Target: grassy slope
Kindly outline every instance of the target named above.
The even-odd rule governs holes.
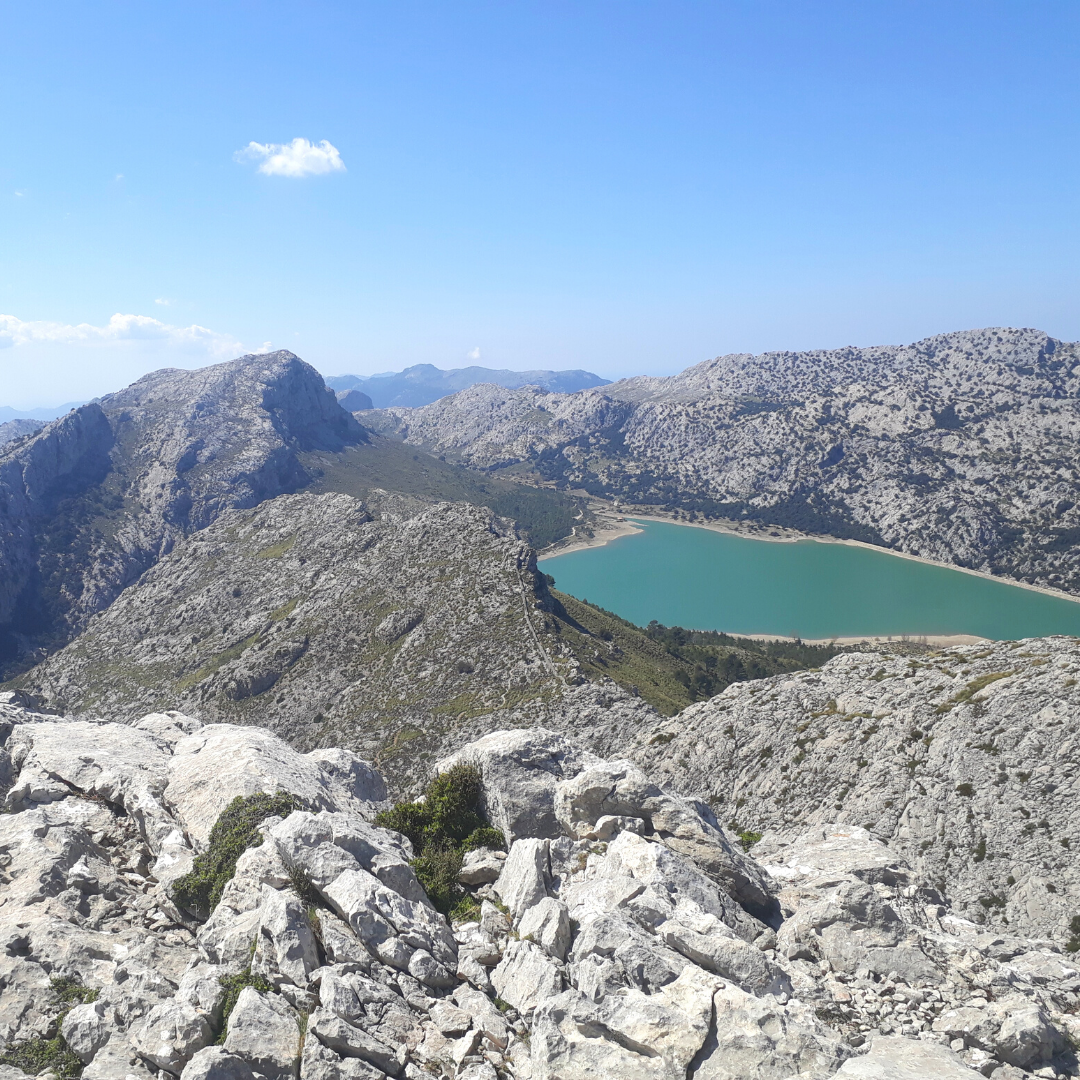
[[[716,633],[683,631],[678,628],[654,627],[643,629],[603,609],[560,592],[551,591],[566,618],[558,618],[559,634],[575,653],[588,677],[595,678],[605,675],[626,688],[635,688],[640,696],[665,715],[673,715],[692,703],[715,695],[732,683],[810,667],[819,666],[842,650],[833,647],[760,642]]]
[[[370,444],[350,448],[340,453],[314,453],[302,455],[303,464],[312,472],[320,474],[310,490],[321,492],[339,492],[362,498],[374,488],[438,500],[464,501],[489,507],[497,514],[515,520],[535,548],[541,548],[570,534],[574,525],[590,515],[585,501],[553,490],[525,486],[444,461],[395,441],[372,434]]]

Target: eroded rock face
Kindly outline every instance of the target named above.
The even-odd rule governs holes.
[[[290,1080],[428,1080],[585,1080],[606,1074],[624,1080],[822,1080],[833,1075],[884,1078],[987,1076],[1074,1075],[1080,972],[1048,942],[996,937],[948,913],[948,901],[901,856],[859,827],[829,823],[809,827],[790,842],[762,841],[760,862],[735,850],[706,807],[647,782],[631,764],[591,758],[555,735],[505,732],[463,748],[461,758],[484,763],[487,806],[500,808],[517,830],[503,859],[488,851],[463,868],[462,880],[479,905],[478,919],[452,925],[432,907],[414,873],[408,840],[371,822],[384,788],[370,765],[342,751],[301,755],[265,730],[204,724],[177,713],[151,715],[134,726],[68,721],[3,701],[4,750],[11,765],[10,812],[0,816],[0,855],[3,861],[0,1018],[5,1044],[53,1034],[62,1014],[55,979],[74,980],[97,997],[67,1010],[58,1028],[92,1080]],[[229,794],[288,791],[309,808],[261,823],[262,844],[246,849],[207,922],[196,923],[170,899],[176,865],[189,865]],[[528,835],[523,792],[540,791],[535,835]],[[759,917],[762,894],[780,915],[774,927]],[[227,1019],[225,982],[235,988]]]
[[[878,847],[861,855],[860,881],[902,887],[918,879],[944,887],[957,914],[998,934],[1069,940],[1071,918],[1080,911],[1080,869],[1075,856],[1078,728],[1080,713],[1080,643],[1074,638],[1049,638],[955,647],[919,658],[868,652],[839,655],[819,669],[738,685],[640,733],[627,753],[654,782],[707,801],[721,820],[766,836],[753,853],[773,865],[800,862],[798,849],[789,846],[812,826],[841,824],[849,830],[848,846],[865,829]],[[889,869],[893,859],[907,868],[899,876]]]

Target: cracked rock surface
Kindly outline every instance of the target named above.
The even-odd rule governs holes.
[[[0,705],[7,814],[0,815],[0,1037],[8,1047],[60,1034],[88,1078],[298,1080],[409,1078],[574,1080],[606,1074],[630,1080],[822,1080],[832,1077],[1076,1076],[1080,971],[1053,940],[995,934],[951,912],[949,900],[896,850],[858,826],[826,820],[745,854],[704,802],[675,794],[631,762],[604,759],[545,728],[496,732],[462,748],[454,758],[480,764],[487,811],[511,831],[508,853],[480,849],[461,871],[477,916],[451,924],[431,906],[411,867],[410,841],[372,823],[386,790],[376,770],[344,750],[300,753],[265,729],[201,723],[180,713],[152,714],[132,726],[40,714],[9,696]],[[196,921],[172,899],[175,878],[206,845],[209,824],[236,794],[288,792],[305,808],[264,820],[205,923]],[[62,1007],[61,988],[78,985],[83,1003]],[[3,1080],[23,1075],[4,1065]]]

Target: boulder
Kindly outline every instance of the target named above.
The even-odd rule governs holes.
[[[336,765],[326,766],[322,760],[299,753],[266,729],[228,724],[210,724],[176,741],[168,765],[168,782],[164,795],[197,850],[203,850],[219,814],[237,796],[287,791],[312,810],[336,810],[355,805],[352,791],[355,781]]]
[[[975,1073],[966,1066],[960,1056],[947,1047],[936,1043],[895,1037],[878,1037],[873,1039],[869,1052],[862,1056],[848,1059],[834,1075],[845,1080],[973,1080]]]
[[[298,1015],[283,997],[277,994],[263,994],[248,986],[242,990],[228,1019],[224,1048],[226,1052],[235,1055],[251,1065],[255,1071],[270,1080],[286,1080],[298,1076],[300,1057],[300,1031]]]
[[[701,1054],[694,1080],[785,1080],[796,1075],[802,1080],[822,1080],[833,1075],[851,1051],[834,1032],[817,1019],[812,1009],[796,1002],[782,1004],[771,998],[756,997],[733,986],[722,986],[714,996],[715,1021]]]
[[[458,882],[473,887],[496,881],[502,871],[507,854],[483,848],[478,848],[466,853],[463,859],[461,870],[458,875]]]
[[[519,919],[526,909],[539,902],[547,893],[547,881],[549,876],[548,859],[548,841],[544,839],[520,839],[513,844],[494,888],[515,919]]]
[[[320,966],[317,944],[307,912],[298,898],[264,884],[260,911],[261,917],[251,969],[254,974],[260,974],[279,986],[284,981],[301,988],[307,987],[309,974]]]
[[[677,980],[656,994],[648,995],[635,990],[593,1001],[574,989],[544,1001],[536,1011],[531,1039],[534,1080],[584,1080],[602,1076],[617,1077],[621,1080],[683,1080],[709,1034],[713,1000],[719,980],[690,965]]]
[[[260,1080],[249,1064],[241,1058],[228,1052],[223,1046],[214,1045],[200,1050],[188,1063],[181,1074],[181,1080]]]
[[[132,1045],[141,1057],[169,1073],[180,1074],[192,1057],[214,1040],[214,1034],[207,1016],[188,1002],[177,1000],[168,1000],[154,1006],[131,1036]]]
[[[562,829],[555,815],[554,801],[556,785],[561,781],[574,776],[596,758],[579,750],[562,735],[540,728],[491,732],[436,765],[436,772],[445,772],[461,761],[478,766],[482,779],[482,809],[492,825],[502,831],[509,845],[522,838],[553,838],[561,835]]]
[[[545,896],[524,911],[518,924],[518,934],[521,939],[534,941],[549,955],[560,961],[565,960],[571,937],[570,921],[567,906],[560,901]]]
[[[393,1048],[360,1027],[346,1021],[324,1008],[319,1008],[309,1016],[307,1038],[313,1037],[340,1057],[361,1059],[390,1075],[397,1076],[403,1070],[405,1061],[405,1048],[401,1046]]]
[[[530,941],[519,940],[508,943],[503,959],[490,974],[491,982],[500,998],[514,1007],[524,1016],[530,1016],[539,1004],[561,992],[565,983],[558,964],[542,950],[540,946]]]
[[[112,1025],[106,1018],[106,1009],[104,1003],[97,1002],[90,1004],[80,1004],[70,1009],[64,1018],[61,1028],[61,1032],[66,1043],[84,1064],[88,1064],[99,1050],[109,1039],[113,1029]]]
[[[635,828],[695,862],[750,913],[769,925],[779,926],[780,912],[771,880],[755,862],[734,849],[705,804],[671,795],[646,779],[641,770],[628,762],[603,762],[592,765],[555,788],[555,815],[566,834],[580,839],[594,833],[601,818],[620,817],[640,819],[644,824]]]
[[[325,1046],[315,1038],[305,1038],[300,1070],[300,1080],[384,1080],[386,1073],[360,1058],[340,1056]]]

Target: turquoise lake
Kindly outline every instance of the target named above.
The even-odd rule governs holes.
[[[601,547],[572,551],[542,560],[542,569],[556,578],[556,588],[607,609],[641,626],[654,619],[663,624],[744,634],[797,635],[805,639],[840,637],[967,634],[994,639],[1012,639],[1053,634],[1080,635],[1080,603],[970,574],[852,545],[813,541],[771,542],[724,534],[700,527],[641,521],[642,533],[621,537]]]

